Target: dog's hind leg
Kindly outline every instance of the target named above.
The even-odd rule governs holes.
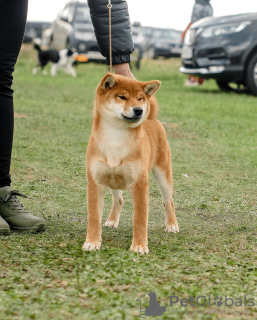
[[[57,71],[58,67],[59,66],[55,63],[53,63],[51,67],[51,68],[50,72],[52,77],[56,76]]]
[[[42,72],[43,75],[47,75],[49,73],[44,69],[47,64],[48,63],[44,61],[40,63],[40,65]]]
[[[44,69],[42,67],[42,74],[44,75],[48,75],[48,72]]]
[[[117,190],[111,189],[112,195],[112,204],[111,211],[107,220],[104,225],[104,226],[117,228],[119,223],[120,215],[122,209],[123,201],[123,194],[122,190]]]
[[[165,208],[166,220],[166,226],[165,231],[168,232],[179,232],[179,229],[177,220],[175,212],[175,208],[172,195],[173,183],[172,170],[171,166],[170,161],[168,161],[165,166],[160,167],[160,166],[155,165],[152,170],[153,175],[159,187],[160,191],[162,195],[164,207]]]

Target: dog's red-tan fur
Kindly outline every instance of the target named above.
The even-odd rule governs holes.
[[[156,99],[152,96],[159,88],[160,82],[156,80],[147,82],[141,82],[134,79],[108,73],[101,81],[96,91],[96,96],[93,114],[92,130],[86,153],[86,167],[88,183],[88,225],[86,241],[83,246],[83,250],[99,250],[102,240],[101,236],[102,230],[101,226],[105,189],[110,187],[113,197],[111,212],[104,226],[113,227],[118,226],[123,201],[122,190],[129,190],[133,201],[133,236],[131,250],[140,253],[148,253],[147,227],[148,217],[148,186],[149,174],[151,170],[159,186],[163,199],[166,216],[166,232],[179,232],[172,195],[172,188],[173,184],[170,149],[163,126],[156,118],[158,107]],[[134,121],[134,107],[142,110],[141,118]]]

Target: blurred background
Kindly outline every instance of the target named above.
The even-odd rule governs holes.
[[[181,34],[186,28],[191,18],[192,10],[195,0],[181,0],[177,1],[163,0],[154,1],[152,0],[127,0],[132,27],[133,40],[136,49],[132,58],[136,61],[137,68],[140,68],[140,61],[143,55],[153,59],[160,57],[168,58],[173,57],[180,57],[182,51]],[[98,49],[91,24],[91,20],[88,13],[88,9],[82,8],[76,16],[72,16],[73,8],[67,8],[68,3],[76,3],[86,4],[88,1],[46,0],[29,0],[28,17],[24,40],[25,43],[31,42],[33,38],[41,38],[43,46],[53,48],[59,50],[64,48],[73,46],[77,51],[82,53],[86,52],[90,60],[100,61],[104,58],[99,54]],[[220,0],[211,0],[215,17],[257,11],[255,1],[250,0],[240,1],[228,0],[224,1]],[[76,33],[78,39],[74,39],[74,35],[70,29],[74,17],[79,25],[79,29]]]
[[[165,28],[171,28],[180,30],[184,30],[190,20],[192,9],[194,4],[194,0],[181,0],[177,1],[173,0],[160,0],[156,1],[152,0],[127,0],[131,19],[131,22],[139,22],[145,26],[151,26]],[[45,21],[50,22],[54,20],[60,11],[68,1],[64,0],[29,0],[28,21]],[[213,7],[215,16],[229,15],[250,12],[256,12],[256,1],[250,0],[239,1],[231,0],[210,0]]]
[[[140,60],[144,54],[150,58],[154,59],[160,57],[179,57],[182,51],[181,36],[181,32],[186,29],[191,17],[194,0],[182,0],[178,1],[162,0],[155,1],[151,0],[127,0],[132,26],[133,38],[136,50],[134,54],[138,69],[140,64]],[[63,43],[63,39],[53,42],[53,32],[55,32],[57,18],[66,19],[68,23],[73,19],[67,9],[65,10],[67,3],[76,1],[58,0],[53,1],[49,0],[29,0],[28,19],[24,40],[24,42],[30,42],[34,38],[40,38],[43,40],[42,45],[59,49],[69,46],[71,43]],[[231,0],[222,1],[220,0],[212,0],[211,4],[213,7],[215,16],[219,16],[243,13],[256,11],[256,5],[254,1],[250,0],[246,0],[242,2]],[[95,42],[93,31],[88,24],[84,29],[88,35],[81,35],[81,38]],[[89,54],[89,59],[102,60],[101,56],[96,54],[97,48],[95,48],[96,44],[91,42],[92,50],[86,50],[95,52]],[[83,20],[90,23],[90,18],[87,12],[82,10]],[[85,52],[85,44],[81,44],[81,48],[75,48],[80,52]],[[82,3],[87,1],[78,1]]]
[[[203,79],[215,79],[220,89],[227,91],[235,90],[257,94],[257,16],[256,1],[248,0],[243,1],[225,0],[209,0],[213,11],[213,16],[212,20],[209,13],[196,20],[191,21],[193,7],[196,3],[205,3],[202,7],[204,12],[204,7],[208,1],[182,0],[177,1],[165,0],[127,0],[132,29],[132,34],[135,50],[131,56],[132,68],[140,69],[142,58],[155,59],[182,58],[180,72],[190,76],[185,83],[186,86],[203,85]],[[59,50],[66,48],[75,49],[78,53],[86,55],[88,61],[99,62],[105,62],[105,58],[100,54],[86,1],[48,0],[29,0],[28,19],[23,43],[30,43],[35,38],[40,38],[42,47]],[[189,23],[197,21],[197,24],[193,24],[186,36],[184,31],[189,27]]]

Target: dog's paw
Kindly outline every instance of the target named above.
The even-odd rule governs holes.
[[[104,226],[106,226],[112,228],[117,228],[119,223],[119,222],[111,220],[107,220],[104,224]]]
[[[178,233],[179,232],[179,228],[178,225],[171,224],[173,225],[166,225],[165,232],[169,232]]]
[[[131,251],[142,254],[148,254],[149,252],[148,246],[146,245],[134,245],[132,244],[130,248]]]
[[[85,251],[92,251],[99,250],[101,246],[101,242],[97,242],[93,243],[89,242],[85,242],[82,247],[82,250]]]

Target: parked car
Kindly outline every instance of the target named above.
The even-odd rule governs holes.
[[[154,59],[161,57],[169,58],[172,57],[180,57],[182,50],[183,45],[181,43],[181,31],[176,30],[172,29],[154,28],[152,28],[152,33],[150,41],[150,43],[148,51],[148,57]]]
[[[24,43],[28,43],[32,41],[35,38],[42,38],[42,35],[45,30],[45,29],[49,28],[50,24],[49,22],[33,21],[28,21],[26,24],[26,26],[23,41]]]
[[[89,11],[89,8],[86,2],[75,1],[67,3],[62,11],[58,15],[52,24],[51,28],[46,33],[46,35],[49,39],[49,46],[54,49],[59,50],[66,48],[73,48],[79,53],[86,54],[89,59],[94,60],[106,60],[101,54],[98,47]]]
[[[221,90],[229,91],[232,90],[248,91],[257,96],[257,12],[237,15],[218,17],[212,17],[203,19],[193,24],[186,34],[182,54],[182,62],[183,66],[180,69],[181,73],[199,76],[206,79],[215,79]]]

